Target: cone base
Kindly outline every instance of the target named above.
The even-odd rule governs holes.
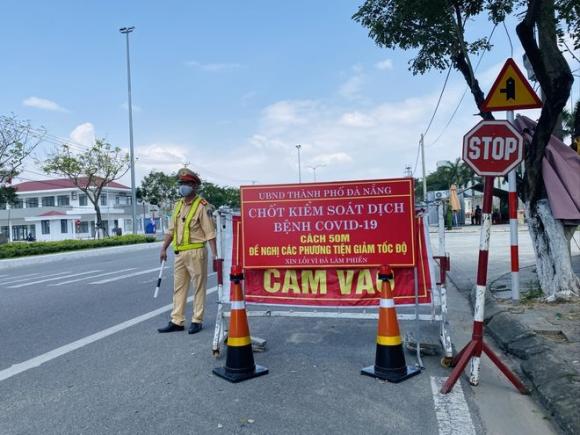
[[[253,371],[238,373],[233,372],[228,370],[224,367],[213,368],[213,373],[218,376],[232,383],[236,383],[240,382],[264,375],[268,374],[269,370],[265,367],[258,365],[256,365]]]
[[[388,381],[392,383],[398,383],[403,381],[416,375],[420,374],[421,370],[419,368],[408,366],[404,367],[402,370],[390,373],[386,372],[380,371],[375,370],[375,366],[369,366],[361,370],[361,374],[364,375]]]

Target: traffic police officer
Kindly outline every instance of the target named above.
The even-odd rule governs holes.
[[[201,330],[203,318],[206,293],[207,271],[208,266],[206,245],[208,241],[214,260],[217,256],[216,239],[216,231],[214,223],[208,213],[208,203],[196,193],[202,181],[196,173],[186,168],[182,168],[177,173],[179,192],[182,197],[175,206],[172,217],[160,253],[160,261],[167,260],[167,249],[171,243],[175,254],[174,267],[174,282],[173,309],[171,315],[171,320],[166,327],[159,328],[157,332],[164,333],[184,330],[185,319],[184,315],[190,282],[194,284],[194,298],[192,322],[188,330],[189,334],[195,334]]]

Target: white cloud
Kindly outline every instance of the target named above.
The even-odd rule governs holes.
[[[342,115],[340,119],[340,123],[345,126],[365,128],[375,125],[375,120],[370,116],[357,111],[353,112],[348,112]]]
[[[236,63],[202,63],[195,61],[189,61],[185,64],[190,67],[199,69],[203,71],[210,72],[221,72],[240,69],[244,67],[242,64]]]
[[[22,103],[24,106],[36,108],[43,110],[55,111],[64,112],[68,112],[68,110],[62,107],[57,103],[50,100],[32,96],[25,99]]]
[[[246,139],[228,147],[220,144],[180,144],[157,144],[139,149],[137,165],[139,171],[155,169],[173,172],[186,162],[205,179],[223,185],[235,185],[257,183],[286,183],[298,181],[298,152],[296,145],[301,144],[300,154],[302,181],[312,181],[315,172],[307,167],[325,165],[316,170],[317,181],[328,181],[399,177],[404,175],[406,164],[415,167],[420,132],[424,131],[432,115],[440,93],[444,75],[432,74],[426,77],[417,77],[412,80],[424,80],[431,84],[429,92],[422,95],[414,92],[407,98],[386,98],[374,104],[361,90],[361,100],[330,99],[283,99],[264,107],[259,116],[256,127]],[[465,89],[465,82],[459,73],[454,72],[451,76],[436,116],[425,139],[427,171],[434,171],[439,160],[454,160],[461,155],[461,145],[463,134],[479,121],[472,95],[468,91],[452,122],[445,128]],[[495,64],[481,70],[477,75],[486,91],[502,66]],[[362,68],[353,68],[351,74],[362,74]],[[416,169],[415,176],[420,176],[421,164]]]
[[[72,141],[78,144],[86,146],[90,146],[94,145],[95,141],[95,129],[93,124],[89,122],[86,122],[75,127],[69,136]]]
[[[364,77],[362,73],[356,73],[342,84],[339,89],[339,94],[343,97],[347,99],[355,99],[359,98],[362,88],[364,84]]]
[[[384,60],[379,62],[375,64],[375,67],[380,70],[392,70],[393,68],[393,61],[390,59],[386,59]]]

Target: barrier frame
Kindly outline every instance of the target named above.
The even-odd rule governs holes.
[[[417,274],[417,265],[413,268],[415,276],[415,303],[397,305],[398,308],[413,308],[415,313],[397,313],[398,320],[415,321],[415,337],[408,333],[405,334],[405,343],[415,347],[418,364],[422,369],[420,333],[418,321],[439,322],[439,343],[441,347],[443,356],[440,363],[447,368],[454,355],[447,316],[447,301],[445,283],[446,273],[449,269],[449,256],[433,256],[429,234],[428,217],[424,214],[423,227],[425,235],[427,254],[429,261],[429,269],[431,276],[431,302],[427,304],[420,304]],[[213,213],[216,220],[218,257],[216,264],[218,281],[217,290],[217,308],[216,319],[212,344],[212,355],[217,358],[222,354],[220,350],[227,333],[228,322],[225,320],[230,317],[228,292],[224,290],[223,270],[230,270],[232,261],[231,257],[232,245],[228,243],[228,231],[233,237],[232,224],[233,215],[240,215],[227,207],[221,207]],[[374,320],[378,319],[378,306],[366,307],[317,307],[304,311],[293,309],[297,306],[282,305],[281,309],[247,310],[247,317],[283,317],[349,319],[361,319]],[[252,336],[253,345],[263,348],[266,341]],[[430,308],[428,314],[418,312],[421,308]],[[439,281],[435,276],[436,264],[439,268]],[[252,305],[269,306],[265,304],[246,303]],[[301,309],[307,308],[300,305]]]

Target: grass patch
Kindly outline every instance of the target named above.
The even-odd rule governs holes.
[[[14,242],[0,245],[0,259],[13,258],[27,256],[38,255],[87,249],[144,243],[150,243],[156,241],[155,236],[136,235],[131,234],[127,235],[96,240],[67,240],[51,242]]]
[[[527,303],[535,302],[539,299],[544,297],[543,293],[538,280],[530,280],[527,285],[528,291],[521,295],[520,302]]]

